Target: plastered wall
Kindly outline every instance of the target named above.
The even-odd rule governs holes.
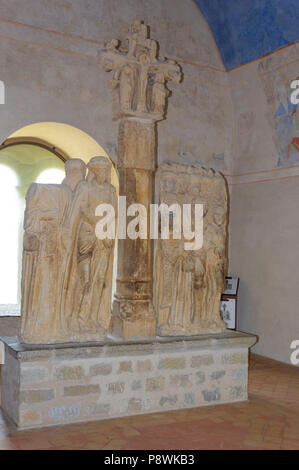
[[[66,0],[2,0],[0,7],[0,32],[1,50],[0,61],[1,79],[6,85],[6,104],[1,109],[0,141],[4,139],[17,129],[33,122],[46,121],[57,121],[72,125],[86,132],[99,142],[114,161],[116,157],[117,123],[112,123],[111,108],[111,95],[107,85],[112,75],[102,71],[97,64],[96,55],[106,42],[113,38],[120,38],[135,17],[141,19],[151,26],[152,37],[160,42],[160,55],[175,59],[183,66],[184,81],[178,86],[170,84],[173,95],[169,100],[167,120],[159,124],[159,161],[168,160],[199,162],[225,171],[230,165],[232,132],[229,124],[232,116],[232,105],[226,75],[213,38],[198,8],[192,0]]]
[[[232,275],[237,275],[241,278],[238,305],[239,329],[257,334],[260,338],[258,343],[254,348],[254,352],[285,362],[290,362],[290,345],[292,341],[299,338],[299,291],[298,287],[299,271],[299,213],[298,209],[299,193],[299,153],[291,143],[299,136],[297,108],[291,103],[290,96],[291,92],[290,83],[299,75],[298,62],[298,44],[277,52],[268,57],[234,70],[228,74],[234,103],[233,176],[228,178],[231,190],[230,249],[230,271]]]

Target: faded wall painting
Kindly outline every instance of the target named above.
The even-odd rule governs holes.
[[[291,102],[291,94],[295,90],[291,88],[291,84],[294,80],[298,80],[298,76],[285,69],[284,67],[271,73],[267,73],[274,65],[271,57],[260,62],[258,70],[267,101],[267,110],[266,115],[267,119],[270,124],[273,131],[273,138],[278,155],[277,166],[282,167],[291,166],[299,163],[299,111],[297,111],[298,105]]]

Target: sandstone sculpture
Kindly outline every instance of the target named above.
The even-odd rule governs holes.
[[[103,339],[106,335],[109,328],[114,240],[99,240],[95,233],[95,225],[99,219],[95,215],[95,209],[99,204],[108,203],[116,207],[117,201],[114,187],[110,183],[111,163],[104,157],[93,157],[88,164],[89,174],[85,180],[86,166],[81,159],[71,159],[65,163],[66,176],[61,185],[32,183],[27,193],[24,226],[23,262],[22,273],[21,340],[26,343],[54,343],[74,341],[87,341]]]
[[[148,27],[136,19],[125,36],[122,44],[114,38],[99,55],[99,65],[107,72],[113,71],[113,77],[110,83],[113,100],[113,120],[120,120],[118,146],[119,196],[127,196],[127,206],[133,203],[142,204],[149,214],[149,207],[153,201],[154,173],[156,169],[156,122],[165,118],[168,93],[165,82],[172,80],[178,83],[181,79],[181,70],[176,62],[157,58],[157,42],[149,38]],[[153,307],[152,290],[152,243],[148,232],[147,239],[139,239],[133,240],[127,237],[118,241],[118,264],[117,287],[113,310],[111,332],[124,338],[156,336],[156,320]]]
[[[193,335],[207,333],[218,333],[225,330],[225,325],[220,316],[220,298],[223,291],[227,263],[226,244],[226,238],[228,214],[226,184],[221,174],[195,165],[191,166],[167,163],[161,166],[158,171],[159,189],[159,203],[171,204],[178,203],[181,207],[185,204],[203,204],[203,247],[198,250],[186,250],[183,239],[159,239],[157,242],[154,283],[155,291],[155,306],[158,318],[158,335]]]
[[[115,120],[129,116],[150,119],[153,121],[158,121],[163,119],[166,108],[166,101],[169,93],[166,87],[166,82],[172,80],[179,84],[181,77],[181,71],[179,66],[173,60],[159,59],[157,56],[157,50],[158,46],[157,42],[149,38],[149,34],[148,27],[139,20],[135,20],[130,29],[123,39],[127,42],[127,47],[120,47],[120,41],[114,39],[108,43],[107,48],[99,53],[99,62],[101,67],[106,71],[113,71],[114,75],[110,83],[110,87],[113,93],[113,111]]]

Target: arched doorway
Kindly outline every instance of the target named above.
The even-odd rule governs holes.
[[[0,233],[0,279],[1,283],[0,300],[0,316],[20,314],[22,247],[23,237],[23,218],[25,206],[25,196],[31,182],[60,184],[64,176],[64,161],[73,158],[80,158],[87,163],[93,156],[104,156],[109,159],[103,148],[92,138],[84,132],[74,127],[62,123],[46,122],[29,125],[15,132],[6,139],[0,147],[0,194],[1,198],[0,211],[2,229]],[[111,177],[111,182],[116,188],[118,193],[118,178],[114,166],[112,166]]]

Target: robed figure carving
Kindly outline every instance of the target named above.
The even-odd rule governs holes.
[[[114,243],[114,239],[99,239],[96,235],[95,227],[99,219],[95,214],[99,204],[108,204],[113,207],[115,216],[116,212],[117,200],[115,188],[110,184],[111,164],[105,157],[93,157],[87,165],[89,170],[84,193],[84,203],[78,209],[74,223],[77,229],[75,242],[76,250],[71,252],[70,271],[72,275],[65,279],[66,301],[65,314],[67,321],[67,326],[73,331],[76,338],[97,339],[106,337],[109,326],[110,320]]]
[[[170,205],[177,203],[181,208],[182,213],[185,204],[203,204],[203,244],[200,249],[190,250],[185,249],[185,239],[175,239],[170,229],[170,239],[158,239],[156,249],[154,277],[154,294],[155,306],[158,318],[158,334],[163,336],[192,335],[207,333],[217,333],[223,331],[226,327],[220,316],[220,300],[223,290],[227,264],[226,242],[227,228],[227,192],[224,177],[212,170],[207,170],[197,165],[184,165],[165,163],[158,169],[159,191],[159,202]]]
[[[104,338],[109,329],[114,241],[108,240],[98,240],[95,233],[95,226],[99,219],[95,214],[95,210],[98,205],[108,201],[116,209],[116,195],[114,187],[110,183],[111,163],[104,157],[95,157],[88,163],[89,175],[85,180],[86,166],[81,159],[71,159],[65,163],[66,176],[61,185],[47,184],[32,184],[27,192],[24,225],[23,263],[22,270],[21,341],[28,343],[50,343],[74,341],[90,341]]]

